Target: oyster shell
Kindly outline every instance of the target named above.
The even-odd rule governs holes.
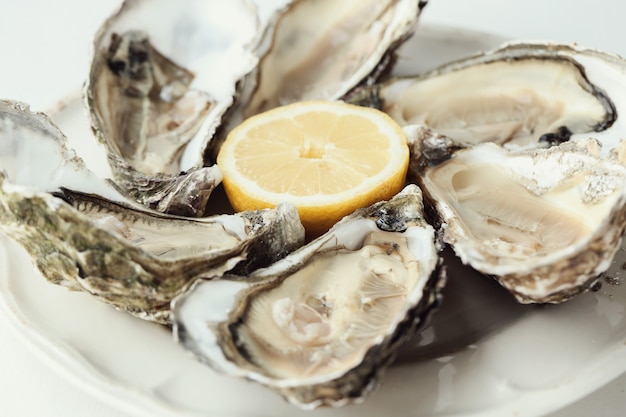
[[[522,303],[562,302],[592,287],[600,274],[607,270],[621,243],[626,225],[626,168],[617,162],[600,157],[600,144],[592,139],[566,143],[546,149],[527,151],[509,151],[493,143],[486,143],[455,151],[445,159],[445,149],[455,150],[454,141],[423,129],[420,135],[410,136],[413,157],[410,174],[421,186],[439,224],[443,241],[450,244],[462,261],[483,273],[492,276]],[[419,155],[425,155],[432,165],[419,161]]]
[[[330,0],[294,0],[279,15],[266,34],[268,38],[265,43],[269,49],[263,53],[256,71],[256,87],[250,99],[245,102],[243,113],[245,118],[278,106],[309,99],[324,99],[333,100],[341,98],[358,85],[376,80],[389,63],[395,50],[411,33],[425,2],[410,0],[365,1],[361,0],[344,1],[340,3]]]
[[[72,151],[66,148],[64,136],[44,114],[30,112],[26,104],[0,100],[0,229],[23,246],[28,251],[40,272],[50,281],[77,290],[84,290],[120,309],[149,320],[169,322],[169,301],[182,291],[199,275],[217,276],[232,269],[243,273],[271,263],[302,244],[305,231],[299,221],[295,207],[285,204],[274,210],[255,211],[193,220],[147,210],[127,199],[107,182],[95,176]]]
[[[603,142],[602,152],[607,155],[620,146],[625,128],[618,116],[626,104],[617,92],[624,83],[621,75],[626,67],[626,61],[617,56],[603,52],[572,45],[544,43],[520,43],[508,43],[499,48],[450,63],[422,75],[395,78],[361,93],[354,101],[380,108],[389,114],[402,126],[422,125],[450,137],[464,146],[485,142],[493,142],[512,150],[543,148],[572,139],[595,137]]]
[[[94,133],[108,150],[114,178],[120,189],[144,205],[161,211],[196,216],[202,216],[211,191],[222,179],[217,167],[203,168],[203,152],[225,112],[233,104],[237,83],[242,76],[252,70],[258,61],[252,49],[259,32],[256,10],[249,2],[237,0],[219,0],[215,1],[187,0],[175,3],[168,0],[126,0],[115,14],[105,21],[95,37],[90,73],[85,89],[85,99]]]
[[[360,401],[375,388],[398,347],[422,325],[439,302],[439,293],[445,281],[444,275],[435,272],[438,266],[438,252],[433,228],[424,221],[421,193],[417,186],[410,185],[392,199],[355,212],[338,223],[327,233],[272,265],[247,276],[226,275],[220,280],[199,281],[188,291],[173,302],[174,330],[176,339],[200,359],[221,372],[250,379],[273,388],[291,402],[307,409],[323,406],[335,406]]]
[[[421,11],[428,2],[415,0],[352,0],[339,2],[331,0],[294,0],[273,15],[257,48],[257,53],[260,58],[258,65],[243,81],[241,99],[228,115],[225,126],[221,128],[216,139],[209,144],[206,160],[215,161],[221,144],[230,130],[246,118],[281,105],[307,100],[340,100],[358,86],[374,83],[394,60],[396,49],[411,35]]]

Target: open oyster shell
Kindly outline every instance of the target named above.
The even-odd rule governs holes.
[[[202,216],[210,193],[222,179],[218,167],[203,168],[204,150],[228,108],[233,104],[239,79],[252,70],[258,61],[253,49],[260,30],[256,10],[253,4],[240,0],[186,0],[175,2],[167,0],[126,0],[115,14],[105,21],[95,37],[90,73],[85,89],[85,99],[93,129],[97,137],[107,148],[114,178],[120,189],[142,204],[160,211],[193,216]]]
[[[440,229],[443,241],[450,244],[462,261],[483,273],[492,276],[521,302],[561,302],[591,288],[600,274],[607,270],[621,243],[626,225],[626,168],[617,162],[600,157],[600,144],[594,140],[571,142],[549,148],[529,151],[509,151],[493,143],[486,143],[459,150],[450,139],[422,129],[419,135],[410,135],[412,158],[410,174],[421,186]],[[452,153],[445,157],[445,149],[450,149]]]
[[[601,141],[603,155],[613,153],[621,144],[626,126],[619,116],[626,108],[626,103],[619,92],[625,87],[622,74],[626,68],[626,61],[615,55],[574,45],[550,43],[533,43],[515,42],[453,62],[421,75],[396,78],[375,86],[352,99],[358,103],[377,107],[388,113],[402,126],[422,125],[450,137],[466,147],[485,142],[493,142],[512,150],[544,148],[572,139],[594,137]]]
[[[411,33],[425,2],[410,0],[351,0],[338,3],[332,0],[294,0],[277,15],[276,21],[270,25],[261,46],[268,49],[262,52],[259,64],[254,73],[256,77],[256,86],[250,99],[245,101],[243,114],[247,117],[278,106],[309,99],[339,99],[355,87],[365,82],[375,81],[393,58],[393,53]]]
[[[96,177],[72,151],[66,148],[64,135],[43,113],[31,113],[24,103],[0,101],[0,229],[23,246],[29,253],[40,272],[50,281],[77,290],[83,290],[110,304],[143,318],[161,322],[169,322],[169,302],[200,275],[218,276],[233,269],[243,273],[271,263],[303,243],[304,231],[294,207],[286,204],[272,210],[257,211],[192,220],[147,210],[127,199],[106,181]]]
[[[439,302],[439,293],[445,282],[444,273],[436,273],[439,262],[434,229],[424,221],[421,193],[417,186],[410,185],[392,199],[355,212],[338,223],[327,233],[272,265],[246,276],[226,275],[218,280],[199,281],[188,291],[173,302],[174,332],[178,340],[201,360],[221,372],[253,380],[275,389],[291,402],[307,409],[323,406],[337,406],[360,401],[377,386],[379,379],[394,357],[396,349],[422,325]]]

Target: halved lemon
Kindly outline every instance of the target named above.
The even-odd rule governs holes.
[[[296,206],[308,235],[320,235],[343,217],[357,209],[391,197],[404,186],[409,160],[409,152],[405,134],[397,123],[381,111],[334,101],[305,101],[284,106],[253,116],[231,131],[221,148],[217,162],[223,174],[224,189],[233,208],[238,211],[274,207],[282,201],[288,201]]]

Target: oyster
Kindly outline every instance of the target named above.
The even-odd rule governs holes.
[[[259,382],[276,390],[291,402],[307,409],[323,406],[336,406],[359,401],[375,388],[398,347],[422,325],[439,302],[439,293],[445,282],[444,274],[435,272],[439,264],[434,229],[424,221],[421,192],[417,186],[410,185],[388,202],[380,202],[346,217],[322,236],[270,266],[246,276],[226,275],[220,280],[199,281],[173,302],[174,331],[178,341],[203,361],[219,371]]]
[[[107,182],[95,176],[72,151],[65,147],[65,137],[43,113],[31,113],[24,103],[0,101],[0,229],[23,246],[28,251],[40,272],[50,281],[77,290],[84,290],[120,309],[149,320],[169,322],[169,301],[185,289],[199,275],[217,276],[226,271],[233,270],[243,273],[271,263],[303,243],[304,231],[294,207],[285,203],[274,210],[248,212],[193,220],[150,211],[128,200]]]
[[[609,154],[620,145],[625,127],[618,117],[624,104],[617,93],[623,84],[622,74],[626,66],[626,61],[616,56],[599,51],[571,45],[543,43],[509,43],[499,48],[450,63],[422,75],[395,78],[361,93],[354,101],[382,109],[403,126],[423,125],[445,135],[466,146],[484,142],[493,142],[512,150],[543,148],[572,139],[594,137],[603,142],[602,153]]]
[[[617,162],[600,156],[600,144],[592,139],[565,143],[550,148],[527,151],[509,151],[493,143],[486,143],[455,151],[446,160],[445,149],[457,149],[452,140],[422,129],[419,135],[410,135],[412,158],[410,174],[423,188],[425,197],[436,214],[444,242],[449,243],[464,263],[485,274],[492,276],[521,302],[555,303],[564,301],[590,288],[607,268],[620,246],[626,225],[626,168]],[[431,164],[418,161],[423,155]]]
[[[215,1],[187,0],[175,3],[168,0],[126,0],[118,12],[105,21],[95,37],[90,73],[85,90],[85,99],[94,133],[108,150],[114,178],[120,189],[144,205],[161,211],[196,216],[202,216],[211,190],[222,180],[218,167],[204,168],[202,159],[205,147],[219,124],[224,113],[233,103],[238,80],[258,63],[252,49],[259,32],[256,10],[250,3],[238,0],[219,0]]]
[[[244,78],[239,104],[233,108],[215,140],[210,143],[207,157],[207,161],[215,161],[221,144],[228,132],[246,118],[281,105],[307,100],[337,100],[345,96],[358,86],[373,83],[393,63],[396,49],[411,35],[419,15],[427,2],[415,0],[354,0],[338,2],[331,0],[294,0],[274,14],[257,48],[257,53],[260,59],[257,67]]]

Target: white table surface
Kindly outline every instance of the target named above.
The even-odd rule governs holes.
[[[10,98],[28,102],[37,110],[45,110],[70,93],[78,91],[87,72],[91,37],[99,24],[119,3],[115,0],[20,0],[1,0],[0,5],[0,98]],[[623,22],[626,15],[626,3],[613,0],[596,0],[592,2],[565,0],[431,0],[422,17],[422,22],[460,27],[505,35],[518,39],[547,39],[566,42],[573,42],[610,51],[626,56],[625,28]],[[22,342],[16,330],[6,317],[0,317],[0,416],[131,417],[109,405],[93,399],[78,387],[70,384],[40,359],[38,355]],[[568,407],[550,415],[550,417],[614,417],[626,415],[626,374],[605,387]]]

